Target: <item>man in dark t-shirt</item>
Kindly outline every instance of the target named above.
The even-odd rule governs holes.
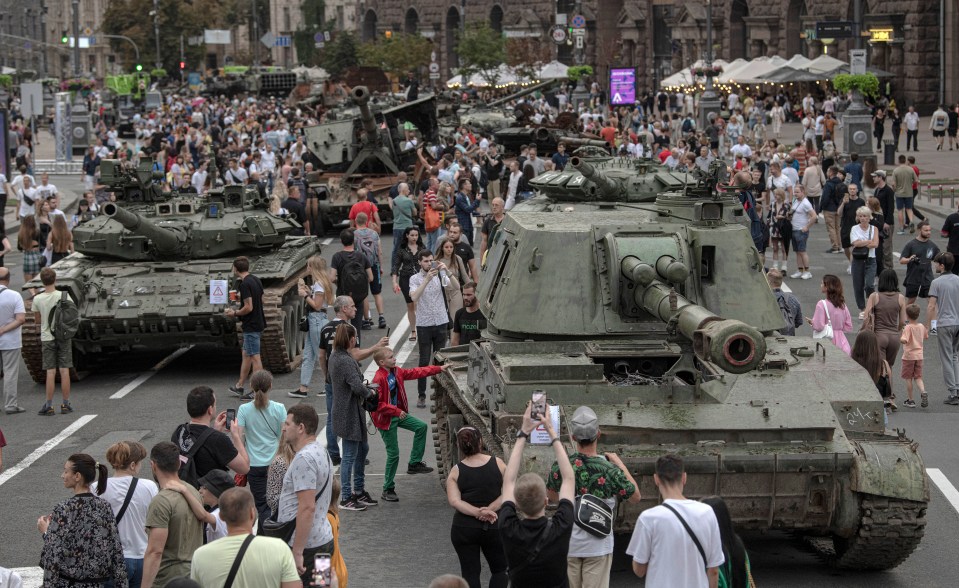
[[[900,264],[907,265],[906,276],[903,282],[905,289],[905,295],[908,304],[914,303],[917,297],[927,298],[929,288],[934,277],[932,262],[940,252],[938,246],[931,241],[931,228],[928,221],[921,221],[918,226],[916,238],[907,243],[900,255]]]
[[[289,197],[283,201],[282,205],[289,213],[291,218],[297,221],[302,227],[290,232],[290,236],[302,236],[309,233],[309,226],[305,206],[299,201],[300,195],[297,185],[291,185],[289,188]]]
[[[236,385],[230,387],[230,391],[236,396],[243,398],[252,398],[252,394],[244,394],[244,382],[254,371],[262,369],[260,350],[261,335],[266,326],[266,321],[263,309],[263,287],[259,278],[250,273],[250,263],[248,258],[242,256],[235,259],[233,266],[234,273],[239,280],[239,308],[226,308],[225,313],[226,317],[240,318],[243,334],[243,343],[240,375]]]
[[[193,457],[198,479],[213,470],[231,470],[242,475],[249,472],[249,458],[239,434],[239,427],[233,427],[225,433],[226,417],[225,411],[218,414],[216,410],[216,402],[213,390],[205,386],[199,386],[188,392],[187,407],[190,421],[177,427],[171,437],[171,441],[177,446],[182,456],[186,456],[207,429],[213,428]],[[197,480],[190,480],[195,486]]]
[[[341,233],[342,250],[333,255],[330,265],[334,272],[337,289],[336,296],[345,295],[351,296],[358,309],[362,310],[364,301],[368,297],[370,290],[369,284],[373,282],[372,266],[366,256],[361,252],[355,249],[355,238],[353,229],[344,229]],[[357,344],[359,344],[359,331],[364,330],[372,329],[372,323],[365,324],[363,312],[358,312],[350,321],[357,329]],[[365,274],[365,283],[359,273],[361,268]]]
[[[475,285],[471,282],[463,286],[462,292],[464,307],[457,310],[453,322],[453,332],[450,344],[454,346],[462,344],[467,344],[474,340],[481,338],[482,332],[487,326],[487,321],[479,307],[478,301],[475,295]]]
[[[952,253],[954,256],[959,257],[959,211],[951,213],[946,219],[941,230],[941,236],[948,239],[946,252]],[[953,268],[955,273],[957,268]]]

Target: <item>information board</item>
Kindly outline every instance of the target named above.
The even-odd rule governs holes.
[[[614,68],[610,70],[610,103],[613,105],[628,105],[635,103],[636,87],[636,76],[634,68]]]

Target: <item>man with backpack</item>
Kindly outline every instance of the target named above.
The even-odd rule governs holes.
[[[52,407],[57,371],[61,378],[62,403],[59,410],[63,414],[74,412],[70,402],[70,371],[73,366],[72,359],[72,339],[78,324],[78,317],[75,303],[67,292],[59,292],[56,288],[56,273],[52,268],[46,267],[39,272],[44,291],[34,297],[31,308],[35,315],[35,321],[41,325],[42,366],[46,373],[46,401],[38,414],[50,417],[56,413]]]
[[[239,474],[249,473],[249,458],[239,433],[239,427],[234,426],[226,430],[226,411],[217,413],[215,396],[213,390],[206,386],[197,386],[190,391],[187,398],[187,409],[190,421],[177,427],[171,437],[171,441],[178,447],[181,456],[180,460],[179,479],[199,489],[199,480],[212,470],[230,470]]]
[[[337,287],[337,296],[345,295],[351,297],[358,310],[364,308],[364,303],[370,291],[370,285],[374,280],[371,262],[364,254],[355,248],[355,231],[351,229],[344,229],[340,235],[342,250],[332,256],[331,265]],[[359,331],[364,328],[364,313],[357,312],[350,322],[356,329],[359,340]]]
[[[795,336],[797,327],[798,328],[803,324],[804,320],[800,303],[798,299],[791,293],[782,291],[783,276],[779,269],[772,269],[767,272],[766,276],[767,282],[777,300],[781,312],[785,323],[785,327],[777,331],[784,336]]]
[[[356,228],[354,232],[354,244],[357,250],[363,254],[370,263],[373,279],[370,283],[370,292],[373,296],[375,305],[379,316],[378,327],[385,330],[387,324],[384,314],[383,300],[381,295],[382,287],[382,249],[379,234],[368,226],[368,216],[361,212],[356,217]],[[364,302],[364,328],[373,325],[368,297]]]

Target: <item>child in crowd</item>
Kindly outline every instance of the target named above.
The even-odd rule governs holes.
[[[228,531],[225,522],[220,518],[218,502],[219,497],[225,490],[235,487],[234,477],[222,470],[213,469],[198,480],[200,494],[203,500],[202,504],[196,500],[192,493],[186,491],[185,483],[171,483],[167,488],[181,493],[189,504],[196,518],[204,524],[204,530],[207,543],[226,536]],[[208,512],[205,507],[212,509]]]
[[[906,307],[906,314],[909,321],[904,328],[900,339],[903,346],[903,355],[901,377],[905,380],[908,398],[903,404],[907,407],[914,408],[916,404],[913,399],[913,389],[914,383],[918,387],[921,398],[921,407],[928,407],[928,395],[925,391],[922,378],[923,356],[923,348],[924,340],[928,338],[929,334],[924,324],[919,320],[920,308],[918,304],[913,303]]]
[[[327,514],[327,518],[331,526],[333,535],[334,549],[331,559],[331,567],[335,576],[338,588],[346,588],[348,580],[348,571],[341,550],[339,539],[339,505],[341,490],[341,485],[338,477],[334,477],[332,483],[331,498]]]

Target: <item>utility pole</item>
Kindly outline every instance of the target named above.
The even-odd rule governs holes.
[[[855,49],[863,49],[862,24],[862,0],[854,0],[854,23],[853,27],[855,36],[854,39]]]
[[[46,17],[48,10],[45,0],[41,0],[40,15],[40,37],[45,44],[47,40]],[[42,56],[42,72],[45,78],[48,74],[48,49],[44,44]]]
[[[259,54],[260,38],[257,5],[256,0],[252,0],[252,13],[254,37],[253,41],[254,57],[254,66],[259,66],[260,61]]]
[[[80,31],[79,20],[79,0],[72,0],[73,15],[73,24],[72,22],[74,47],[73,46],[74,68],[74,77],[80,77],[80,48],[79,35]]]
[[[718,116],[721,106],[721,102],[718,95],[715,90],[711,73],[706,74],[706,84],[705,89],[700,99],[698,123],[701,130],[711,123],[709,119],[709,114],[713,113]],[[707,71],[710,70],[713,64],[713,53],[712,0],[705,0],[707,16],[707,44],[705,58]]]
[[[159,0],[153,0],[154,8],[153,14],[154,20],[155,46],[155,69],[161,69],[162,65],[160,50],[159,21]]]

